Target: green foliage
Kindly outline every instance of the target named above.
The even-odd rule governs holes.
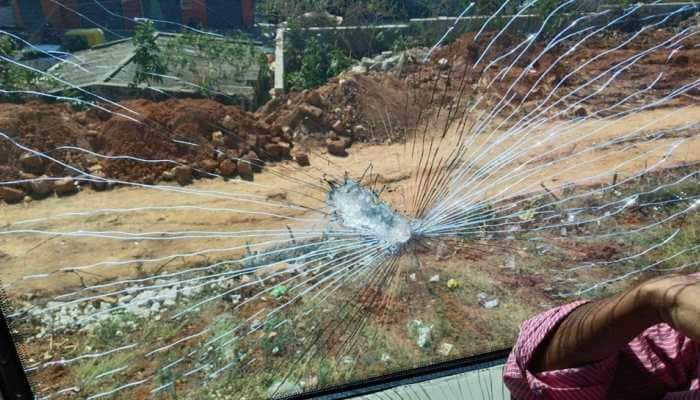
[[[132,83],[133,87],[144,83],[148,84],[153,83],[161,83],[163,79],[160,75],[166,74],[168,71],[161,50],[158,45],[155,27],[152,21],[146,20],[139,23],[135,30],[133,38],[133,42],[136,48],[133,61],[136,66],[136,69]]]
[[[278,0],[261,0],[257,5],[259,12],[273,22],[291,21],[311,12],[323,13],[327,12],[334,15],[342,16],[347,23],[362,23],[377,20],[392,20],[408,18],[412,7],[405,2],[393,0],[365,0],[361,1],[351,0],[302,0],[298,1]]]
[[[271,97],[269,91],[272,86],[273,78],[268,63],[267,58],[263,53],[258,56],[259,67],[258,78],[255,85],[255,104],[256,108],[265,104],[269,101]]]
[[[291,90],[301,90],[314,88],[322,85],[348,68],[352,65],[352,59],[339,48],[328,44],[315,37],[311,37],[305,44],[303,51],[299,53],[296,48],[288,49],[289,64],[287,66],[288,72],[286,86]]]
[[[174,74],[197,85],[197,90],[206,95],[219,92],[222,86],[245,82],[245,75],[256,62],[263,68],[262,53],[245,36],[236,36],[223,39],[209,35],[187,32],[168,42],[166,46],[166,58],[167,64]],[[257,78],[269,80],[269,71],[267,76],[263,75]],[[267,71],[266,61],[262,72]]]
[[[5,90],[30,90],[36,87],[38,79],[38,75],[34,72],[5,60],[0,60],[0,87]],[[9,59],[14,59],[18,50],[13,41],[7,35],[0,38],[0,56]]]

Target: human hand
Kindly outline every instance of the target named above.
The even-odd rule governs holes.
[[[644,297],[657,312],[660,320],[667,323],[677,330],[695,341],[700,342],[700,275],[678,275],[674,274],[655,279],[642,284],[641,289],[644,293]]]

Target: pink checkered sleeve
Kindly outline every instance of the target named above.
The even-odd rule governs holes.
[[[504,369],[504,380],[513,398],[519,400],[542,399],[560,400],[577,399],[583,400],[602,399],[664,399],[669,400],[700,399],[698,388],[698,353],[696,344],[666,324],[660,324],[650,328],[634,339],[616,354],[598,362],[578,368],[534,373],[529,368],[537,349],[572,311],[587,302],[576,302],[547,311],[523,323],[520,335]]]

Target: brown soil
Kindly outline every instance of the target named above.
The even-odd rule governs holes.
[[[271,126],[273,131],[291,131],[295,138],[300,136],[320,138],[343,136],[359,142],[382,142],[403,137],[406,132],[414,127],[421,108],[411,91],[404,81],[388,74],[374,74],[364,75],[344,74],[318,89],[296,93],[273,100],[255,114]]]
[[[85,171],[101,170],[103,175],[113,179],[145,183],[155,183],[163,172],[173,167],[173,163],[146,164],[134,161],[102,159],[79,151],[53,150],[60,146],[73,146],[109,156],[129,156],[152,160],[171,160],[202,168],[206,160],[218,164],[216,149],[233,159],[253,154],[251,159],[271,160],[275,158],[266,151],[265,145],[273,143],[289,143],[289,138],[270,135],[267,126],[257,121],[252,115],[235,106],[228,106],[209,100],[178,99],[155,103],[143,100],[122,102],[121,106],[133,111],[132,113],[115,106],[109,107],[116,115],[101,110],[77,111],[64,104],[50,104],[35,102],[20,105],[4,104],[0,107],[0,130],[27,147],[49,154],[60,161]],[[6,180],[32,177],[22,172],[19,160],[23,151],[2,140],[0,147],[1,160],[0,179]],[[35,172],[59,177],[76,174],[55,163],[49,163],[44,170]],[[221,131],[225,143],[213,143],[212,132]],[[192,144],[177,144],[174,139]]]
[[[700,71],[700,37],[693,35],[681,41],[671,40],[675,32],[660,29],[644,32],[626,46],[612,52],[608,51],[628,39],[629,35],[617,32],[609,32],[589,39],[570,54],[566,54],[576,42],[565,42],[535,61],[544,48],[540,43],[532,45],[525,56],[520,58],[504,78],[494,80],[504,67],[511,64],[520,53],[503,58],[498,64],[486,69],[490,61],[505,54],[517,44],[522,43],[525,38],[506,34],[499,38],[485,55],[480,52],[493,40],[494,33],[485,32],[474,42],[475,32],[466,33],[450,45],[436,51],[427,65],[416,67],[407,73],[406,80],[411,88],[434,89],[439,96],[444,92],[443,104],[449,104],[455,97],[485,88],[493,80],[488,90],[498,100],[510,90],[514,103],[522,100],[535,83],[542,79],[528,96],[525,103],[540,100],[549,95],[556,86],[560,84],[569,91],[587,82],[612,67],[661,43],[675,43],[674,50],[661,46],[656,50],[648,53],[623,73],[625,79],[618,79],[606,89],[604,98],[597,96],[591,101],[585,101],[584,106],[591,109],[600,109],[624,98],[634,92],[646,88],[656,77],[660,78],[653,88],[633,100],[641,104],[650,99],[666,95],[671,91],[694,81]],[[567,103],[575,102],[591,94],[612,76],[608,73],[570,98]],[[695,104],[700,91],[696,88],[689,91],[687,95],[674,100],[670,105]],[[479,67],[472,71],[471,66],[483,55]],[[448,60],[448,66],[443,67],[439,64],[441,59]],[[511,84],[522,75],[520,82],[511,89]],[[594,61],[577,71],[576,69],[596,57]],[[552,65],[561,56],[563,60],[549,70]],[[525,71],[534,60],[534,66]]]

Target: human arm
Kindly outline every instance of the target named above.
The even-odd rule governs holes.
[[[672,275],[646,282],[617,296],[585,304],[572,311],[560,324],[550,338],[541,345],[533,360],[531,369],[537,372],[572,368],[596,362],[611,356],[635,337],[651,326],[665,322],[693,340],[700,341],[700,277],[695,276]]]

